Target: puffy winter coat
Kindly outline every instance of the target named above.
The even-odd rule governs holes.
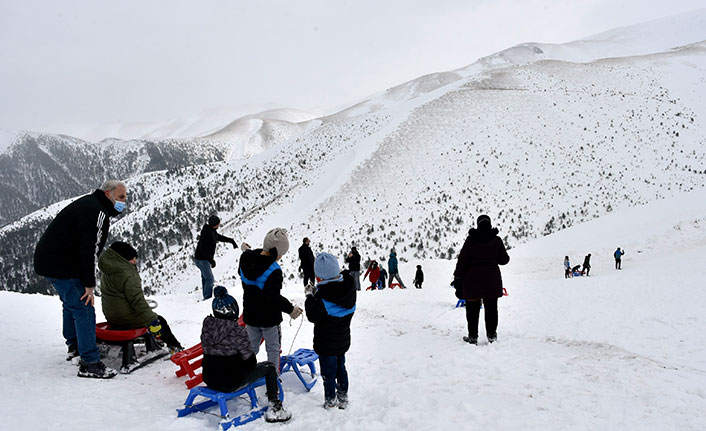
[[[510,261],[502,240],[497,236],[498,230],[494,228],[483,231],[471,229],[459,255],[454,274],[455,282],[454,286],[460,299],[475,300],[483,298],[497,298],[503,296],[501,274],[498,265],[505,265]]]
[[[392,274],[397,274],[398,272],[398,261],[396,257],[396,253],[395,252],[391,252],[389,256],[388,267],[389,273]]]
[[[418,268],[416,271],[415,276],[415,281],[419,283],[422,283],[424,280],[424,274],[422,270],[423,269]]]
[[[96,287],[95,270],[95,263],[106,242],[109,226],[109,218],[119,214],[103,191],[97,190],[91,194],[84,196],[71,203],[59,212],[43,234],[36,247],[34,257],[34,268],[36,273],[42,276],[63,279],[79,279],[84,287]]]
[[[371,265],[367,270],[363,277],[364,280],[369,274],[370,276],[370,283],[375,284],[378,280],[380,276],[380,269],[376,264],[375,266]]]
[[[243,320],[248,325],[258,327],[274,327],[282,322],[282,312],[291,313],[294,308],[288,299],[282,296],[280,292],[282,287],[283,277],[281,268],[273,257],[262,255],[262,249],[245,250],[240,258],[239,271],[243,287]]]
[[[314,263],[315,259],[312,251],[309,245],[305,244],[299,247],[298,251],[300,262],[300,266],[305,274],[309,274],[314,275]]]
[[[217,242],[225,242],[230,243],[235,246],[235,241],[231,238],[218,234],[217,230],[206,223],[202,228],[197,245],[194,257],[197,260],[208,260],[213,266],[215,263],[214,258]]]
[[[99,258],[98,266],[101,272],[101,303],[103,312],[108,322],[112,325],[128,329],[146,327],[157,318],[157,314],[151,309],[145,299],[139,274],[135,265],[131,263],[109,247]]]
[[[360,254],[356,251],[352,252],[352,256],[346,256],[345,261],[349,266],[349,271],[360,271],[360,262],[361,258]]]
[[[313,348],[318,355],[325,355],[338,356],[347,352],[351,344],[350,325],[356,306],[356,290],[353,280],[348,271],[343,271],[338,279],[324,281],[319,283],[315,295],[306,297],[305,308],[308,320],[314,323],[314,331]]]
[[[202,373],[204,382],[209,388],[224,392],[230,392],[242,386],[247,376],[256,367],[256,359],[251,347],[245,328],[238,325],[236,320],[223,319],[208,315],[203,322],[201,340],[203,350]]]

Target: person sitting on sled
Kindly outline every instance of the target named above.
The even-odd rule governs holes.
[[[266,381],[266,390],[269,406],[265,414],[265,421],[270,422],[285,422],[291,418],[291,413],[284,409],[279,398],[279,388],[277,384],[277,372],[274,364],[268,361],[257,363],[246,329],[238,325],[239,307],[236,300],[228,294],[227,289],[223,286],[216,286],[213,293],[212,314],[206,317],[203,322],[201,337],[201,342],[203,350],[202,373],[204,383],[211,389],[223,392],[232,392],[243,386],[254,382],[264,377]]]
[[[377,262],[373,260],[362,278],[364,279],[369,276],[369,280],[372,284],[365,290],[373,290],[377,289],[377,285],[380,275],[380,270]]]
[[[103,314],[113,329],[135,329],[148,327],[151,334],[166,344],[172,354],[183,350],[182,346],[173,334],[166,320],[151,309],[144,296],[141,279],[136,266],[137,260],[137,252],[130,244],[116,240],[98,259],[98,267],[101,272],[101,302]]]

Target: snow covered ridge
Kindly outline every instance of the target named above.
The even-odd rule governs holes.
[[[706,231],[702,225],[706,211],[706,194],[703,188],[638,207],[629,208],[524,244],[510,251],[511,262],[502,268],[503,281],[510,294],[499,301],[498,343],[487,345],[482,324],[479,346],[471,346],[460,341],[466,330],[464,309],[455,309],[453,291],[447,286],[454,261],[427,259],[399,266],[405,283],[413,276],[415,263],[423,266],[426,280],[423,289],[387,290],[360,293],[351,326],[352,343],[345,360],[350,378],[350,405],[346,411],[322,410],[323,390],[320,382],[308,393],[292,373],[282,374],[286,408],[294,414],[286,430],[343,429],[399,430],[449,430],[482,429],[495,430],[703,430],[706,413],[706,318],[702,310],[706,299],[701,271],[706,255]],[[0,325],[7,335],[0,338],[0,349],[14,354],[2,356],[0,383],[6,394],[0,410],[6,430],[46,429],[48,424],[61,424],[59,429],[84,430],[217,430],[219,418],[205,413],[178,419],[174,410],[182,406],[188,392],[171,361],[158,361],[130,375],[120,375],[109,381],[76,378],[77,368],[64,360],[65,346],[61,335],[60,300],[56,297],[0,292]],[[198,294],[176,293],[157,297],[159,313],[165,317],[179,340],[186,346],[198,343],[203,320],[211,311],[211,302],[196,302]],[[283,355],[292,349],[312,347],[313,324],[285,319],[282,325]],[[564,280],[560,262],[566,253],[573,258],[592,252],[592,276]],[[303,304],[304,295],[300,279],[285,280],[283,294],[297,304]],[[626,249],[622,271],[613,270],[612,249],[618,245]],[[237,280],[222,280],[242,306],[242,291]],[[62,399],[61,403],[43,402],[41,415],[31,414],[31,400]],[[250,403],[229,402],[230,411],[242,412]],[[194,285],[188,280],[173,289],[186,293]],[[263,422],[256,422],[242,430],[269,429]],[[292,263],[282,263],[286,273],[296,270]],[[89,397],[65,396],[76,392],[91,393]],[[96,319],[104,320],[99,302]],[[261,350],[257,360],[265,360],[267,353]],[[82,414],[66,415],[66,411],[82,410]],[[106,408],[107,398],[119,401]]]
[[[258,245],[267,229],[279,225],[290,229],[293,249],[308,235],[315,249],[341,254],[356,243],[364,256],[385,260],[390,248],[396,246],[401,260],[455,257],[469,228],[479,213],[489,213],[508,245],[514,247],[532,239],[627,208],[665,198],[680,192],[702,189],[706,178],[706,104],[700,95],[706,94],[706,50],[703,43],[651,55],[606,59],[588,63],[542,61],[487,70],[465,78],[443,75],[426,77],[431,85],[399,87],[398,97],[381,97],[372,110],[366,105],[332,116],[278,129],[276,124],[251,118],[233,123],[234,128],[245,124],[250,137],[240,140],[223,132],[231,153],[256,143],[261,146],[246,159],[237,158],[130,177],[129,211],[111,226],[113,237],[133,242],[140,254],[145,286],[162,292],[200,284],[190,262],[198,230],[208,214],[219,211],[226,235]],[[51,292],[47,284],[33,276],[30,253],[53,212],[42,211],[0,230],[0,238],[18,247],[0,252],[2,287],[9,290]],[[216,273],[218,280],[236,279],[237,252],[222,249]],[[294,265],[295,253],[289,253],[283,263]]]

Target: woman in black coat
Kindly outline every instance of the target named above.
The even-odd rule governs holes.
[[[492,228],[490,217],[486,215],[480,215],[477,220],[477,228],[471,228],[468,236],[459,255],[454,274],[454,284],[457,298],[466,300],[466,314],[468,325],[468,336],[462,339],[472,344],[477,344],[478,334],[478,323],[481,305],[481,299],[485,309],[485,316],[486,334],[490,343],[497,341],[497,330],[498,320],[497,301],[503,294],[502,280],[499,265],[506,265],[510,260],[502,240],[498,236],[498,229]]]

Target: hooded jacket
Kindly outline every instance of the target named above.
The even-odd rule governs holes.
[[[360,271],[360,265],[361,257],[357,250],[353,251],[352,249],[352,256],[346,256],[345,258],[345,262],[348,263],[349,267],[349,271]]]
[[[369,274],[370,276],[370,281],[373,285],[376,284],[380,277],[380,269],[378,265],[374,265],[373,267],[372,263],[368,268],[363,277],[364,280]]]
[[[300,267],[305,274],[309,274],[314,275],[314,262],[315,260],[313,252],[308,244],[304,244],[298,248],[298,253],[300,261]]]
[[[219,234],[216,229],[205,223],[201,230],[196,249],[194,259],[199,260],[207,260],[213,266],[215,263],[214,258],[217,242],[225,242],[230,243],[235,247],[236,245],[234,239]]]
[[[281,291],[283,280],[282,270],[272,256],[261,255],[262,249],[247,250],[242,253],[239,264],[239,272],[243,287],[243,320],[248,325],[258,327],[272,327],[278,325],[283,321],[281,312],[290,313],[295,309],[288,299],[281,295]]]
[[[137,267],[109,247],[99,258],[98,265],[101,272],[101,304],[103,312],[108,322],[112,325],[126,329],[146,327],[159,316],[151,309],[145,299]]]
[[[230,392],[242,386],[247,376],[256,367],[256,359],[251,347],[245,328],[238,325],[236,320],[223,319],[208,315],[203,322],[201,338],[201,343],[203,350],[202,373],[204,382],[209,388],[223,392]]]
[[[348,271],[343,271],[340,277],[332,280],[325,280],[317,284],[316,294],[307,296],[305,303],[305,309],[308,320],[314,324],[314,334],[313,345],[315,353],[322,355],[338,356],[346,353],[351,345],[350,327],[351,321],[356,308],[356,291],[353,280]]]
[[[95,268],[95,263],[104,247],[107,237],[110,223],[109,218],[119,214],[103,191],[96,190],[91,194],[84,196],[71,203],[61,210],[49,225],[41,237],[36,247],[34,257],[34,268],[36,273],[41,276],[62,279],[79,279],[84,287],[96,287]]]
[[[498,298],[503,295],[501,274],[498,265],[506,265],[510,260],[502,240],[497,236],[498,230],[493,228],[485,230],[471,229],[459,255],[454,273],[455,282],[454,286],[457,291],[457,297],[468,300],[475,300],[483,298]]]
[[[395,252],[391,252],[389,256],[388,267],[389,273],[392,274],[397,274],[398,272],[398,261],[396,257],[396,253]]]

